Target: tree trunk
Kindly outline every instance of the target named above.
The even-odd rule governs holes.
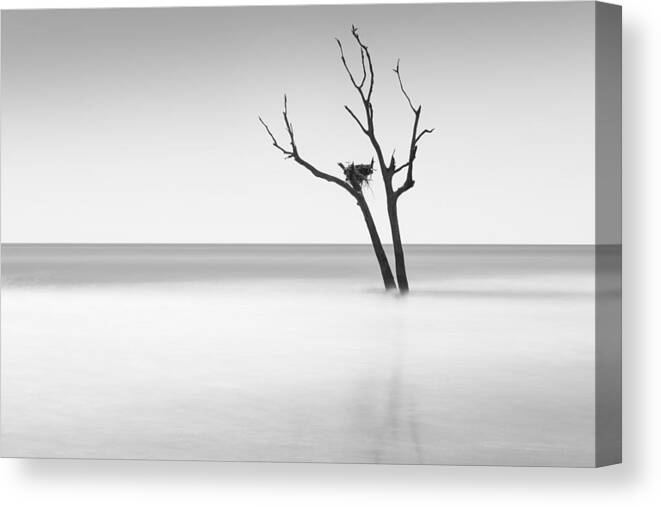
[[[375,254],[377,258],[382,276],[384,285],[386,290],[395,289],[397,288],[389,262],[378,233],[370,210],[364,197],[361,193],[357,199],[358,205],[363,213],[364,219],[368,229]]]
[[[391,193],[387,198],[388,203],[387,206],[389,219],[391,230],[395,259],[395,263],[397,280],[400,292],[405,293],[409,292],[409,287],[406,272],[404,255],[401,238],[398,219],[397,200],[397,196]]]

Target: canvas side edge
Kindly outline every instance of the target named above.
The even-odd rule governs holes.
[[[595,466],[600,467],[622,462],[622,287],[621,283],[622,251],[622,80],[622,27],[621,6],[596,2],[595,7]]]

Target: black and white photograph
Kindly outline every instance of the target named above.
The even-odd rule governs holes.
[[[621,10],[595,1],[293,6],[3,10],[1,17],[1,453],[3,457],[593,467],[621,462]]]

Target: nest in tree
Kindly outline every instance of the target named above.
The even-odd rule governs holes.
[[[360,164],[353,162],[340,163],[339,165],[342,169],[344,173],[346,181],[355,189],[361,189],[364,185],[368,185],[374,170],[373,168],[374,164],[374,159],[368,164]]]

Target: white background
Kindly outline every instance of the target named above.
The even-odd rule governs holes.
[[[581,505],[652,505],[661,501],[661,449],[658,429],[661,425],[659,359],[661,355],[658,307],[659,268],[655,260],[661,258],[661,241],[658,224],[653,223],[660,209],[659,145],[659,98],[652,90],[661,88],[660,52],[661,48],[661,5],[653,0],[624,0],[624,383],[624,464],[604,469],[531,469],[487,467],[449,467],[149,462],[38,460],[0,460],[0,502],[8,506],[77,505],[263,505],[445,505],[534,506]],[[44,2],[24,1],[0,1],[2,8],[67,6],[72,7],[123,5],[182,5],[189,2]],[[198,0],[195,4],[221,4]]]

